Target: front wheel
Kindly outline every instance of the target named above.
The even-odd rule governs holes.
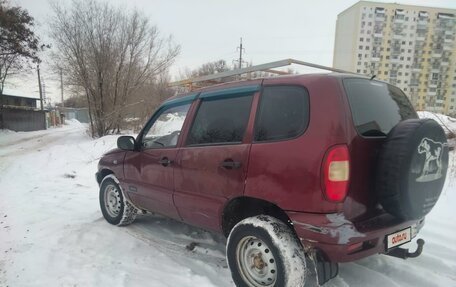
[[[271,216],[260,215],[245,219],[238,223],[232,230],[229,236],[227,244],[227,260],[236,286],[257,287],[270,287],[274,286],[295,287],[304,286],[306,278],[306,264],[305,257],[302,246],[292,231],[285,223]]]
[[[120,226],[127,225],[131,223],[135,220],[138,210],[125,198],[116,178],[112,175],[108,175],[108,176],[104,178],[100,186],[100,192],[99,196],[100,206],[102,213],[105,219],[111,224]]]

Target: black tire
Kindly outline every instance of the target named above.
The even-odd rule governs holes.
[[[232,229],[227,241],[227,259],[232,275],[234,283],[239,287],[275,286],[292,287],[297,287],[304,286],[307,272],[305,255],[301,244],[292,231],[285,223],[271,216],[261,215],[245,219],[240,222]]]
[[[410,119],[399,123],[390,131],[380,152],[376,177],[376,192],[380,203],[387,212],[401,219],[420,219],[430,212],[440,196],[445,180],[448,166],[448,147],[444,131],[438,123],[431,119]]]
[[[100,206],[103,215],[106,220],[111,224],[119,226],[122,226],[130,224],[135,220],[138,210],[127,200],[126,200],[121,188],[118,183],[117,179],[113,175],[109,175],[104,178],[100,186],[99,198]],[[106,202],[110,199],[110,203]]]

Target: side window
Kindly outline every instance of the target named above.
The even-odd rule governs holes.
[[[142,140],[142,146],[146,148],[154,148],[175,147],[177,143],[182,127],[188,111],[190,107],[191,103],[188,104],[166,108],[158,115],[153,123],[151,123],[144,133]]]
[[[270,86],[264,88],[260,100],[259,109],[256,117],[255,132],[255,141],[259,142],[263,141],[280,140],[293,138],[303,133],[307,127],[309,122],[309,98],[307,90],[301,87],[295,86]]]
[[[203,98],[196,115],[187,140],[187,145],[238,143],[242,142],[249,118],[253,94],[244,94],[228,97],[224,96],[211,98]]]

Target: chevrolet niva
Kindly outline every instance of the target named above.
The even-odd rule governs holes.
[[[155,212],[195,226],[222,233],[227,237],[227,260],[236,286],[302,286],[313,277],[321,284],[336,276],[339,262],[348,262],[376,254],[386,254],[402,258],[415,257],[421,253],[424,242],[419,238],[417,251],[411,252],[399,246],[412,240],[423,226],[425,217],[437,202],[444,184],[448,163],[448,148],[444,131],[434,120],[418,118],[406,95],[398,88],[383,82],[350,74],[332,73],[289,76],[236,82],[218,85],[170,98],[159,107],[137,137],[121,136],[118,140],[118,147],[101,157],[96,177],[100,187],[99,200],[103,216],[109,223],[120,226],[132,223],[139,211]]]

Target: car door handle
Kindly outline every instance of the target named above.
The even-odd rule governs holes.
[[[230,159],[228,159],[224,161],[219,165],[222,167],[226,169],[237,169],[241,167],[242,165],[242,163],[241,162],[237,162]]]
[[[174,162],[166,157],[162,157],[158,162],[160,164],[164,166],[165,167],[166,167],[173,163]]]

